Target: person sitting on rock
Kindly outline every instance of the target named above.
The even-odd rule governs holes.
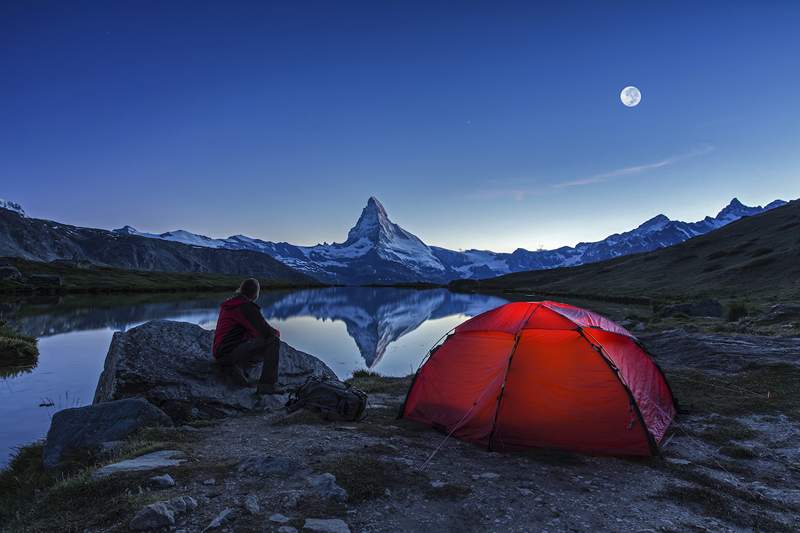
[[[262,394],[280,394],[284,392],[277,384],[280,340],[280,332],[268,324],[263,317],[259,306],[255,303],[260,293],[260,285],[258,280],[250,278],[243,281],[235,295],[221,304],[212,350],[216,362],[223,367],[236,384],[247,387],[252,385],[244,371],[260,362],[263,362],[261,375],[257,385],[257,393]]]

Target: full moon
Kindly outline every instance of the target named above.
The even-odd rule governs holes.
[[[640,103],[641,99],[641,92],[637,87],[633,86],[627,86],[621,91],[620,95],[620,99],[623,104],[628,107],[635,107]]]

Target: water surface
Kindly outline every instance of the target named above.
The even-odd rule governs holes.
[[[23,333],[39,338],[40,355],[36,366],[30,370],[0,371],[0,399],[0,465],[5,464],[15,447],[45,437],[53,413],[61,409],[90,404],[113,332],[126,330],[154,318],[192,322],[209,329],[215,328],[218,306],[227,294],[197,294],[190,295],[119,297],[69,297],[20,303],[0,303],[0,319],[7,320]],[[370,369],[385,375],[402,376],[413,372],[432,345],[445,333],[469,317],[503,304],[506,300],[493,296],[452,293],[444,289],[427,290],[353,287],[266,292],[259,301],[264,315],[271,324],[281,330],[284,341],[323,360],[344,380],[356,369]]]

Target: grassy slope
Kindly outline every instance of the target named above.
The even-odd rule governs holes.
[[[576,267],[516,273],[481,281],[456,281],[450,287],[460,290],[521,290],[559,295],[581,295],[605,297],[649,297],[668,300],[709,296],[728,298],[745,297],[766,300],[800,299],[800,201],[793,201],[787,205],[757,216],[741,219],[721,229],[674,246],[654,251]]]
[[[26,276],[34,274],[56,275],[62,278],[64,290],[68,292],[140,292],[177,290],[186,291],[233,290],[241,283],[242,276],[207,273],[180,273],[137,271],[100,267],[87,269],[67,265],[32,261],[16,258],[4,258],[4,262],[16,267]],[[262,287],[268,288],[318,286],[317,282],[306,276],[306,282],[282,282],[271,280],[261,280]],[[25,284],[8,281],[0,281],[0,292],[13,292],[27,289]]]

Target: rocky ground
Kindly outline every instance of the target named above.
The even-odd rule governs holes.
[[[174,449],[169,465],[135,472],[112,468],[99,475],[94,467],[32,496],[38,506],[8,522],[7,530],[123,531],[163,526],[163,531],[361,531],[795,531],[800,529],[800,402],[800,338],[739,335],[668,330],[641,336],[667,374],[683,410],[662,445],[662,457],[643,459],[596,457],[533,450],[526,453],[492,453],[417,424],[395,419],[410,380],[363,375],[353,381],[371,395],[366,419],[358,423],[325,421],[315,414],[303,411],[289,415],[279,409],[166,428],[143,430],[116,459]]]

